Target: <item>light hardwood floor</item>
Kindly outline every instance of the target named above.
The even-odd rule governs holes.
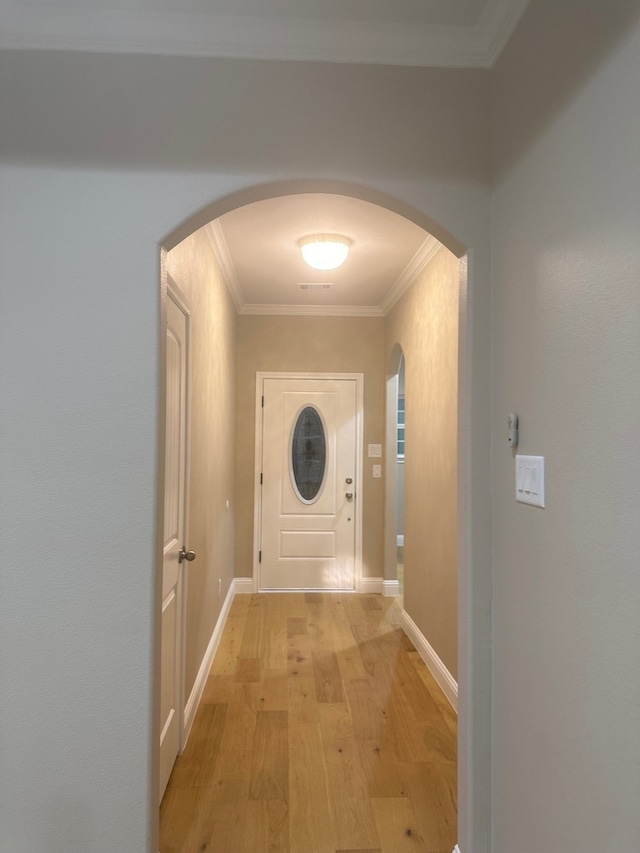
[[[160,810],[161,853],[418,853],[451,853],[456,843],[456,715],[399,625],[399,609],[394,599],[373,595],[302,593],[245,595],[235,597],[184,756],[178,757]]]

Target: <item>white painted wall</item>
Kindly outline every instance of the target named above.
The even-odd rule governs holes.
[[[349,180],[392,195],[433,219],[470,248],[471,316],[476,329],[465,366],[471,373],[473,408],[464,428],[472,435],[471,482],[476,509],[472,521],[473,577],[461,616],[475,638],[468,667],[460,675],[462,692],[473,682],[474,733],[462,716],[463,775],[476,774],[475,795],[465,801],[463,837],[487,836],[489,670],[488,369],[489,197],[487,187],[487,77],[485,73],[198,60],[8,52],[0,56],[0,113],[3,117],[0,180],[1,504],[4,552],[0,583],[0,852],[5,853],[156,853],[151,703],[153,662],[156,434],[159,381],[159,242],[194,212],[229,193],[269,181],[296,178]]]
[[[195,211],[230,192],[276,179],[325,178],[351,180],[391,194],[437,221],[470,248],[470,290],[463,308],[463,337],[473,327],[460,381],[471,388],[460,426],[471,439],[471,537],[460,619],[474,640],[459,679],[474,715],[461,713],[463,782],[461,800],[460,849],[465,853],[579,853],[637,847],[640,792],[638,742],[638,415],[638,78],[637,2],[544,0],[532,5],[494,76],[494,305],[490,312],[486,74],[469,72],[358,68],[9,52],[0,55],[0,158],[0,506],[5,559],[0,564],[0,852],[5,853],[155,853],[151,723],[155,465],[159,354],[158,243]],[[513,502],[513,464],[505,442],[505,416],[513,409],[522,416],[522,451],[546,455],[548,508],[539,512]],[[491,511],[495,515],[493,845],[488,830],[490,743],[487,731],[491,686],[489,528]],[[489,421],[488,361],[493,346],[493,421]],[[488,430],[494,435],[490,506]]]
[[[494,310],[492,327],[494,596],[493,851],[500,853],[593,853],[638,849],[640,834],[640,571],[639,431],[640,415],[640,32],[637,3],[542,1],[533,5],[495,72]],[[546,510],[525,507],[514,500],[514,462],[507,444],[506,417],[511,410],[520,414],[520,452],[546,456]]]

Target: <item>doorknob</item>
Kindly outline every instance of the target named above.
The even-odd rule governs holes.
[[[196,558],[196,553],[192,550],[187,551],[184,546],[180,549],[179,556],[179,564],[186,560],[190,562]]]
[[[345,481],[348,485],[351,485],[353,481],[354,480],[350,477],[347,477]]]
[[[351,500],[353,497],[354,496],[352,492],[347,492],[346,491],[345,496],[348,500]]]

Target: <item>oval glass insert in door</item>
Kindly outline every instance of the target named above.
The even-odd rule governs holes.
[[[291,470],[294,487],[300,499],[305,503],[312,503],[317,500],[324,480],[326,468],[326,445],[325,430],[319,413],[313,406],[307,406],[300,412],[293,431],[291,452],[292,466]]]

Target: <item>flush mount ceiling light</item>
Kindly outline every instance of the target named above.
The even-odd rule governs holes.
[[[304,237],[298,243],[304,259],[307,264],[314,269],[323,271],[336,269],[344,263],[348,255],[351,242],[348,238],[338,235],[321,234]]]

